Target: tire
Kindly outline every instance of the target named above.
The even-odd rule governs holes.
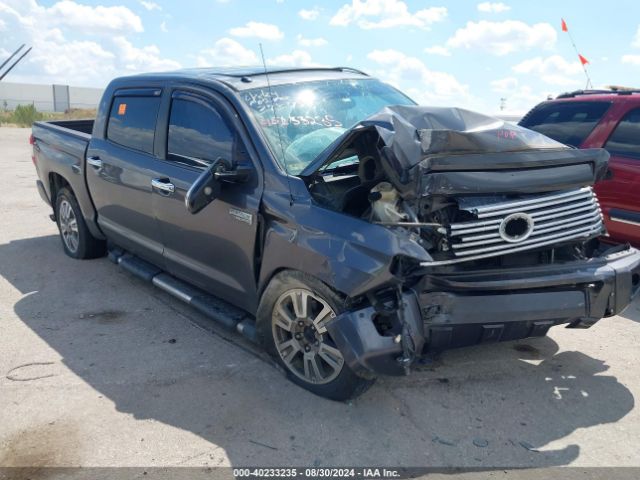
[[[55,203],[55,216],[59,231],[64,251],[69,256],[76,259],[87,259],[101,257],[106,253],[106,242],[95,238],[89,231],[75,196],[69,188],[63,187],[57,191]]]
[[[344,311],[343,299],[325,284],[308,275],[293,271],[285,271],[275,275],[263,293],[257,313],[258,336],[267,351],[285,370],[289,379],[298,385],[315,394],[333,400],[342,401],[354,398],[365,392],[376,380],[360,377],[348,367],[327,331],[321,324]]]

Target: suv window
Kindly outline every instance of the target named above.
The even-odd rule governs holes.
[[[631,157],[640,159],[640,109],[634,109],[626,114],[617,126],[604,147],[612,154]]]
[[[216,109],[211,105],[197,99],[174,98],[172,103],[168,131],[167,159],[194,166],[206,166],[221,157],[227,160],[233,160],[234,134],[232,129]]]
[[[152,153],[157,115],[160,103],[160,97],[144,96],[123,96],[114,98],[107,129],[107,138],[111,141],[120,145],[147,153]]]
[[[542,104],[536,107],[520,121],[520,125],[543,134],[559,142],[575,147],[579,147],[589,135],[598,123],[610,106],[611,102],[575,102],[557,102]]]

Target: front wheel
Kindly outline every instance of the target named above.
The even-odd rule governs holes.
[[[272,280],[262,296],[257,318],[260,335],[268,351],[285,369],[289,378],[295,383],[318,395],[335,400],[346,400],[360,395],[372,385],[373,380],[363,378],[355,374],[346,364],[342,355],[326,328],[326,323],[342,312],[340,297],[323,283],[311,277],[298,272],[282,272]]]

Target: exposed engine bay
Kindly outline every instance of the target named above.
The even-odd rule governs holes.
[[[311,194],[321,205],[376,224],[408,232],[433,258],[432,266],[457,265],[484,262],[492,265],[532,265],[566,259],[586,258],[590,255],[588,241],[604,233],[602,214],[591,186],[606,170],[607,154],[601,150],[573,150],[528,130],[492,118],[455,109],[426,109],[419,107],[393,107],[377,116],[386,117],[384,122],[375,119],[352,130],[314,172],[306,177]],[[438,123],[439,130],[419,128],[429,123]],[[449,122],[451,129],[443,129]]]

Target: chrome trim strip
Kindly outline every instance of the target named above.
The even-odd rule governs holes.
[[[623,219],[619,217],[610,216],[610,220],[613,221],[621,223],[623,223],[636,226],[640,226],[640,222],[636,222],[631,220]]]
[[[598,230],[601,229],[601,225],[599,221],[596,226],[590,225],[583,227],[574,229],[568,232],[561,232],[544,238],[550,240],[557,239],[564,236],[569,236],[576,235],[579,237],[582,232],[592,230],[597,227]],[[490,247],[483,249],[477,249],[457,252],[458,257],[467,255],[480,254],[490,252],[499,252],[504,254],[510,249],[505,245],[497,245],[499,246]],[[518,245],[531,249],[534,248],[535,243],[540,240],[536,238],[524,241]]]
[[[486,213],[478,214],[478,218],[485,218],[500,215],[504,215],[516,212],[527,212],[549,206],[563,204],[580,200],[593,200],[593,194],[589,193],[582,193],[573,197],[550,200],[543,202],[500,210],[498,210]]]
[[[190,295],[178,289],[176,286],[172,285],[162,278],[159,278],[159,275],[156,275],[152,280],[153,285],[168,293],[173,296],[187,303],[191,301],[193,297]]]
[[[598,214],[597,214],[571,222],[571,223],[558,224],[549,228],[540,229],[536,230],[535,227],[531,235],[531,238],[548,233],[573,227],[578,227],[582,225],[585,226],[583,228],[601,225],[601,221]],[[502,238],[498,236],[498,238],[488,239],[470,242],[465,242],[451,245],[453,249],[457,249],[456,255],[463,255],[465,251],[459,249],[464,248],[502,241]],[[503,246],[506,247],[512,245],[504,241]],[[524,241],[518,244],[525,244]],[[571,233],[570,231],[562,233]],[[592,220],[598,220],[595,222]]]
[[[594,204],[590,204],[588,207],[586,206],[582,208],[571,211],[566,214],[557,216],[551,215],[544,217],[534,217],[535,224],[544,226],[549,224],[548,220],[556,218],[563,217],[584,211],[589,211],[590,214],[601,213],[600,207]],[[467,229],[453,232],[449,235],[453,237],[487,231],[495,229],[499,226],[499,222],[496,222],[486,227]],[[481,239],[482,238],[491,238],[492,234],[487,234],[485,235],[474,235],[465,238]],[[566,222],[567,219],[561,220]],[[543,223],[539,221],[543,219]]]
[[[594,196],[588,198],[584,198],[578,203],[574,203],[560,207],[534,212],[527,212],[523,208],[522,213],[528,213],[537,221],[549,218],[553,218],[552,214],[558,213],[557,217],[564,216],[594,208],[599,208],[599,204]],[[464,233],[473,233],[465,231],[469,229],[479,229],[476,231],[482,231],[487,229],[482,227],[497,225],[502,219],[492,219],[488,220],[471,221],[451,224],[450,227],[452,231],[451,235],[457,235],[461,234],[464,228]],[[505,211],[497,212],[492,216],[508,213]]]
[[[441,261],[429,262],[420,262],[420,266],[425,267],[441,266],[454,264],[488,258],[523,251],[550,245],[556,243],[579,238],[587,238],[601,233],[601,227],[583,233],[577,236],[571,236],[564,238],[559,238],[539,243],[501,251],[489,253],[487,254]]]
[[[544,195],[540,195],[530,199],[499,203],[480,207],[472,209],[472,211],[480,215],[481,214],[498,210],[515,207],[518,208],[525,206],[558,199],[566,199],[567,197],[571,197],[588,193],[592,193],[591,187],[584,187],[577,190],[573,190],[566,192]]]

